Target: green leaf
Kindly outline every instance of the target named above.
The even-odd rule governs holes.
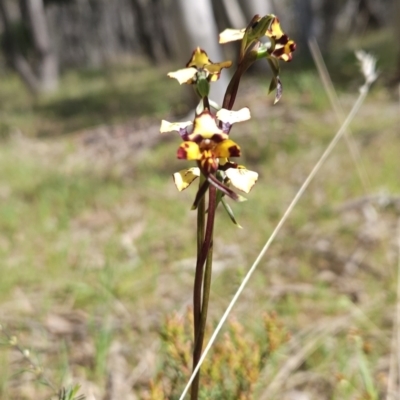
[[[232,209],[231,208],[221,196],[221,202],[228,215],[231,220],[238,228],[242,229],[242,227],[237,221],[235,217]]]
[[[282,90],[283,90],[281,82],[278,75],[278,77],[273,77],[271,80],[271,82],[269,88],[269,93],[270,93],[275,90],[276,90],[275,95],[274,104],[275,104],[281,99],[282,95]]]
[[[268,55],[267,56],[267,60],[270,67],[274,76],[274,77],[278,77],[280,73],[280,68],[279,61],[276,57]]]
[[[270,66],[273,73],[273,77],[270,84],[269,89],[269,93],[270,93],[275,90],[276,91],[275,96],[274,104],[276,104],[281,98],[283,89],[281,81],[279,77],[280,70],[279,61],[279,60],[274,57],[267,57],[267,60]]]

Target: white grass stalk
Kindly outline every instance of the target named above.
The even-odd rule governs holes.
[[[400,345],[400,218],[397,225],[397,240],[398,254],[397,277],[397,295],[396,314],[394,319],[391,345],[391,349],[389,370],[387,390],[386,396],[386,400],[395,400],[397,394],[399,390],[398,386],[400,381],[400,351],[399,353]],[[398,87],[399,91],[399,116],[400,114],[400,83]]]
[[[322,83],[330,101],[332,107],[336,115],[339,125],[343,123],[345,116],[338,97],[335,90],[325,63],[324,62],[319,46],[315,38],[311,38],[308,43],[309,48],[321,79]],[[344,136],[347,145],[361,182],[364,188],[366,194],[371,187],[371,183],[367,172],[363,164],[361,156],[356,143],[353,138],[351,130],[348,128]]]
[[[397,299],[395,315],[393,326],[390,359],[386,400],[395,400],[399,390],[398,383],[400,380],[400,355],[398,350],[400,349],[400,219],[398,219],[397,230],[398,263],[397,264]],[[399,96],[400,94],[400,85],[399,87]]]
[[[372,81],[370,76],[365,76],[366,80],[364,85],[360,89],[360,94],[347,117],[322,155],[300,188],[262,249],[258,256],[249,270],[220,320],[204,350],[202,355],[180,397],[179,400],[183,400],[203,362],[227,319],[231,311],[260,262],[284,224],[311,182],[348,128],[350,124],[359,110],[367,95]]]

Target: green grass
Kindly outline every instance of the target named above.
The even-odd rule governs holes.
[[[122,65],[112,65],[107,69],[91,69],[79,71],[65,72],[62,76],[59,90],[55,93],[36,98],[29,95],[18,78],[15,74],[7,73],[3,76],[0,94],[1,111],[0,136],[7,136],[11,131],[19,130],[30,136],[56,136],[60,134],[70,133],[102,124],[110,125],[142,116],[164,115],[179,102],[179,97],[174,97],[174,86],[172,80],[160,78],[165,75],[166,70],[157,70],[149,67],[142,60],[138,60],[134,63],[130,62]],[[165,93],[162,97],[157,95],[161,92]]]
[[[161,356],[154,345],[165,316],[176,310],[182,311],[190,303],[195,251],[195,213],[189,210],[195,195],[195,187],[178,194],[169,175],[189,164],[174,158],[180,137],[161,143],[136,159],[133,151],[127,174],[109,173],[113,166],[106,160],[96,160],[104,167],[94,169],[91,157],[86,160],[78,134],[68,135],[101,124],[121,123],[145,115],[156,120],[179,108],[178,85],[164,77],[164,72],[140,64],[116,66],[107,71],[68,72],[62,78],[60,92],[36,100],[29,97],[15,76],[10,76],[0,87],[1,114],[0,181],[0,255],[1,261],[0,298],[0,321],[40,358],[47,374],[59,385],[69,377],[93,384],[103,394],[108,374],[116,367],[109,358],[111,349],[119,346],[128,374],[144,359],[144,349],[152,349],[152,358]],[[338,146],[307,191],[263,261],[233,312],[257,341],[263,312],[276,311],[293,335],[305,328],[312,328],[321,320],[347,314],[357,307],[362,309],[375,298],[385,298],[366,314],[376,328],[356,318],[338,333],[328,336],[300,367],[302,371],[321,376],[334,399],[348,399],[363,395],[363,374],[369,371],[374,386],[383,390],[377,365],[389,354],[392,308],[395,301],[395,251],[393,247],[395,208],[378,208],[377,222],[369,221],[360,210],[342,214],[335,209],[345,202],[365,194],[346,146],[343,141]],[[234,128],[232,134],[243,148],[243,163],[260,173],[259,181],[245,203],[231,205],[243,230],[234,227],[222,209],[218,210],[215,244],[216,271],[213,282],[210,314],[215,319],[220,316],[247,270],[338,127],[315,71],[297,72],[295,77],[286,69],[283,76],[284,95],[280,104],[272,108],[272,96],[267,97],[267,81],[257,87],[242,102],[250,107],[265,107],[263,117]],[[352,127],[371,182],[368,194],[384,190],[395,195],[400,193],[398,146],[394,145],[398,137],[398,107],[379,85],[371,94]],[[0,375],[0,398],[42,398],[43,387],[14,374],[27,366],[22,363],[6,362],[7,368]],[[357,251],[364,254],[362,260],[379,269],[383,277],[378,279],[361,269],[348,271],[341,262],[315,252],[315,246],[322,241],[335,253],[351,257]],[[70,322],[73,333],[56,334],[49,326],[49,315],[80,317],[84,323]],[[362,358],[348,337],[350,328],[356,328],[363,339],[371,344],[371,351]],[[272,375],[276,373],[290,354],[284,346],[273,360]],[[339,93],[347,110],[358,94],[346,91]],[[0,352],[1,365],[15,353],[6,348]],[[133,389],[139,393],[146,380],[137,378]],[[22,138],[11,134],[16,128],[24,134]],[[71,157],[81,157],[78,163],[70,163]],[[311,338],[305,336],[299,346],[306,344]]]

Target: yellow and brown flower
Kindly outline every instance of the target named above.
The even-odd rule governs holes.
[[[162,121],[160,132],[178,131],[184,141],[179,147],[177,153],[178,159],[196,160],[198,167],[181,170],[173,175],[174,182],[179,191],[186,189],[194,180],[202,174],[206,177],[208,182],[214,185],[224,193],[236,200],[244,199],[237,195],[219,180],[215,177],[217,172],[222,175],[224,180],[240,190],[249,193],[259,174],[229,161],[229,159],[240,156],[240,146],[229,138],[229,132],[233,123],[247,120],[251,117],[248,108],[244,108],[238,111],[231,111],[222,109],[214,116],[207,110],[196,116],[194,123],[188,122],[170,123],[166,121]],[[188,128],[193,125],[193,129],[189,133]]]
[[[285,61],[290,61],[292,58],[292,52],[296,49],[296,45],[294,41],[289,39],[289,37],[282,31],[279,20],[276,16],[272,15],[272,18],[268,28],[265,31],[265,35],[270,39],[271,43],[268,53],[272,56]],[[254,24],[244,29],[227,29],[220,33],[219,38],[219,43],[227,43],[232,41],[241,40],[245,37],[246,32],[254,28]],[[256,24],[264,18],[257,17],[255,23]]]
[[[207,53],[203,50],[201,48],[197,47],[193,52],[192,56],[185,68],[172,72],[168,73],[168,76],[177,80],[181,84],[185,83],[189,84],[193,84],[197,82],[198,75],[200,72],[205,74],[206,78],[209,82],[213,82],[219,79],[221,72],[222,68],[228,68],[232,65],[232,61],[226,61],[218,63],[213,63],[208,57]]]

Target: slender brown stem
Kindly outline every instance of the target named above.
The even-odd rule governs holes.
[[[204,263],[202,264],[199,263],[201,255],[204,240],[205,210],[205,196],[203,196],[199,202],[197,210],[197,259],[195,275],[193,295],[194,336],[195,338],[198,336],[200,323],[201,309],[201,292],[203,276],[203,267]],[[199,190],[200,190],[205,180],[205,176],[201,173],[199,181]]]
[[[210,295],[211,281],[212,270],[213,250],[213,239],[211,239],[210,247],[208,252],[205,269],[203,281],[203,294],[202,303],[201,316],[199,336],[197,340],[199,349],[199,358],[200,358],[202,347],[204,341],[204,337],[205,331],[208,312],[208,308]]]
[[[201,273],[201,278],[203,278],[203,269],[205,261],[207,261],[206,273],[204,277],[203,292],[203,299],[199,317],[198,323],[195,322],[196,331],[195,331],[193,357],[193,369],[195,368],[200,358],[202,349],[207,315],[211,278],[212,252],[212,244],[216,205],[216,197],[217,189],[212,185],[210,185],[209,192],[209,200],[208,207],[207,222],[203,245],[200,253],[198,256],[196,268],[196,276]],[[200,373],[199,370],[192,384],[191,391],[191,400],[198,400]],[[198,291],[196,301],[196,307],[198,307],[197,302],[201,303],[201,285],[199,289],[196,285],[194,289]],[[194,318],[196,321],[196,314]]]
[[[239,64],[237,69],[232,77],[225,94],[222,107],[223,108],[230,110],[232,109],[236,98],[241,78],[244,73],[254,62],[256,59],[254,55],[250,56],[250,55],[246,58]]]

